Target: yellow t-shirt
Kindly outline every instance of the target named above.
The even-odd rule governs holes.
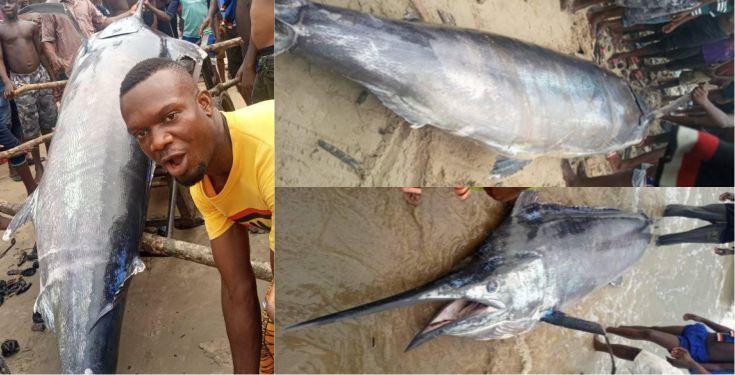
[[[235,223],[241,224],[252,232],[259,233],[269,232],[270,250],[275,250],[275,232],[273,228],[274,196],[274,100],[259,103],[233,112],[225,113],[233,148],[233,165],[227,180],[222,190],[216,195],[208,176],[191,187],[190,192],[197,207],[203,216],[209,239],[215,239],[223,234]]]

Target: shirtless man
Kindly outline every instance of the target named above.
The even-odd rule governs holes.
[[[50,81],[48,64],[42,51],[40,40],[40,27],[35,23],[18,19],[18,13],[19,7],[18,0],[0,0],[1,11],[5,17],[5,22],[0,25],[0,61],[7,61],[7,71],[5,65],[0,63],[0,77],[4,84],[4,97],[9,100],[14,97],[23,130],[23,137],[25,141],[32,139],[52,131],[57,119],[57,110],[52,90],[40,90],[28,92],[15,97],[13,92],[18,87],[28,84],[42,83]],[[39,148],[35,147],[32,151],[35,165],[36,182],[40,181],[43,173]],[[50,142],[46,142],[47,152]]]
[[[249,41],[245,59],[240,69],[242,76],[241,85],[246,103],[251,104],[274,98],[274,14],[274,0],[240,0],[237,5],[237,18],[238,30],[243,40]]]
[[[690,320],[698,323],[685,326],[651,327],[635,326],[607,327],[607,332],[634,340],[645,340],[655,343],[669,351],[677,347],[682,347],[688,351],[693,359],[709,372],[727,370],[732,371],[734,367],[734,358],[733,333],[731,329],[691,313],[683,315],[683,320]],[[708,332],[706,327],[710,328],[713,332]]]

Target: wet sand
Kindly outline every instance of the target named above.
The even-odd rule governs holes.
[[[124,373],[232,373],[232,363],[221,309],[220,294],[220,278],[216,268],[174,258],[144,257],[145,271],[134,276],[129,286],[120,342],[117,372]],[[13,373],[57,373],[59,369],[56,338],[51,332],[31,332],[33,305],[38,294],[39,278],[38,274],[26,279],[34,284],[25,294],[8,298],[0,308],[0,342],[9,339],[19,340],[21,352],[5,360]],[[0,259],[0,279],[8,279],[7,270],[13,268],[21,249],[29,252],[34,242],[33,225],[25,225],[16,236],[17,244],[6,256]],[[19,203],[25,200],[25,192],[21,183],[12,181],[8,176],[8,165],[0,165],[0,199]],[[157,188],[152,190],[148,213],[150,217],[166,216],[168,188]],[[209,242],[203,226],[189,230],[175,230],[174,238],[209,246]],[[253,258],[264,262],[269,258],[267,235],[250,236]],[[237,107],[245,105],[239,95],[232,88],[229,92]],[[258,281],[259,297],[264,296],[266,283]],[[5,249],[10,243],[0,241],[0,251]],[[27,263],[20,268],[27,268],[31,263]]]
[[[446,272],[474,249],[503,218],[503,207],[482,192],[473,192],[467,202],[457,199],[451,189],[426,189],[420,207],[407,205],[398,189],[276,189],[280,207],[290,207],[279,216],[277,273],[279,277],[277,343],[277,372],[487,373],[603,373],[611,370],[608,355],[592,351],[592,335],[541,324],[531,332],[515,338],[485,342],[453,337],[440,337],[407,353],[402,352],[411,339],[433,315],[441,303],[412,306],[348,320],[325,326],[285,332],[280,327],[388,296],[423,284]],[[693,312],[717,321],[727,316],[732,324],[733,294],[732,258],[713,255],[713,245],[689,244],[657,248],[651,245],[640,261],[628,270],[620,286],[602,286],[565,311],[571,315],[601,322],[605,324],[678,325],[684,313]],[[665,205],[673,203],[700,205],[717,202],[717,197],[724,189],[673,189],[596,188],[592,189],[549,189],[540,193],[543,201],[641,211],[653,218],[659,218]],[[706,224],[692,219],[668,218],[656,222],[654,234],[662,234],[691,229]],[[613,342],[643,347],[663,356],[666,351],[654,345],[612,337]]]
[[[487,185],[493,183],[488,179],[497,153],[474,141],[452,135],[430,126],[412,130],[405,121],[386,108],[362,87],[331,71],[326,67],[314,65],[286,53],[278,56],[275,91],[278,98],[276,146],[278,150],[276,186],[418,186]],[[562,12],[556,0],[507,1],[503,0],[473,1],[422,0],[431,18],[426,22],[441,23],[437,10],[450,14],[458,26],[496,33],[539,45],[563,53],[591,60],[593,44],[583,11],[573,15]],[[502,186],[564,186],[559,158],[539,158],[519,173],[502,181]],[[414,9],[409,0],[317,0],[322,3],[359,10],[383,17],[401,19],[406,11]],[[362,175],[317,145],[320,140],[324,140],[354,158],[364,171]],[[592,176],[606,171],[603,157],[602,162],[592,163],[586,168]],[[357,105],[358,99],[366,96],[367,100]]]

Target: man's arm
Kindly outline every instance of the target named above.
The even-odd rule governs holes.
[[[735,367],[733,363],[731,362],[726,362],[724,363],[702,363],[701,366],[705,369],[711,372],[717,371],[722,372],[723,370],[727,370],[732,371]]]
[[[202,36],[206,28],[211,26],[213,33],[215,30],[214,25],[211,25],[211,21],[214,19],[215,13],[217,9],[217,5],[218,1],[216,0],[210,0],[210,4],[208,12],[205,18],[199,28],[199,35]]]
[[[692,93],[692,99],[701,106],[716,123],[721,127],[733,127],[734,117],[727,114],[715,106],[708,98],[708,89],[703,85],[699,85]]]
[[[146,9],[150,10],[156,17],[156,18],[161,20],[165,22],[170,22],[172,18],[168,13],[159,9],[151,4],[149,0],[144,0],[144,4],[146,7]],[[153,27],[151,28],[155,29],[157,28]]]
[[[177,0],[172,0],[168,5],[165,12],[168,17],[169,21],[174,18],[175,18],[178,13],[179,1]]]
[[[232,225],[225,233],[210,242],[215,263],[220,273],[222,285],[221,290],[222,308],[228,337],[232,354],[235,373],[257,373],[259,369],[259,359],[261,343],[261,331],[260,308],[257,295],[256,283],[250,260],[250,253],[248,233],[246,229],[240,225]]]
[[[10,79],[5,67],[4,61],[3,48],[3,43],[0,38],[0,79],[2,79],[4,85],[4,89],[3,96],[9,100],[13,98],[13,92],[15,89],[15,87]]]
[[[112,23],[116,21],[132,15],[134,14],[137,8],[137,1],[128,11],[113,17],[106,17],[100,13],[98,9],[93,5],[91,10],[93,14],[94,23],[99,25],[103,28],[107,27]]]
[[[55,15],[42,15],[41,34],[41,45],[44,53],[47,57],[50,64],[53,70],[56,71],[57,75],[64,70],[63,64],[57,53],[56,46],[56,40],[55,31],[57,27]]]
[[[722,325],[713,322],[707,319],[702,317],[695,314],[688,313],[683,316],[683,320],[690,320],[702,323],[709,327],[714,331],[720,333],[726,333],[732,331],[732,329]]]
[[[50,63],[41,45],[41,26],[34,23],[33,34],[33,40],[36,51],[39,56],[41,63],[48,73],[52,81],[56,81],[57,74],[55,70]]]

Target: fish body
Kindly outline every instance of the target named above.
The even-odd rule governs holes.
[[[193,74],[198,74],[202,56],[201,50],[192,44],[165,37],[150,30],[142,21],[139,14],[115,22],[83,43],[79,51],[64,93],[44,176],[39,186],[19,211],[5,235],[5,240],[28,219],[33,220],[39,257],[40,291],[35,306],[49,328],[57,336],[61,373],[112,373],[116,371],[118,346],[128,278],[145,268],[138,255],[145,218],[152,164],[142,152],[135,139],[128,134],[119,108],[119,88],[124,76],[138,62],[151,57],[167,57],[184,62],[195,62]]]
[[[530,160],[540,156],[577,157],[613,152],[641,142],[650,121],[642,103],[624,80],[590,62],[504,36],[473,30],[380,18],[356,11],[299,0],[276,0],[276,50],[303,57],[312,63],[329,68],[369,89],[387,107],[416,127],[430,125],[479,142],[513,160]]]
[[[524,200],[504,222],[490,233],[482,245],[458,268],[430,283],[391,297],[294,325],[289,328],[306,327],[330,323],[338,320],[428,301],[450,301],[411,342],[409,349],[440,335],[460,336],[480,340],[501,339],[519,335],[532,329],[551,314],[569,307],[595,289],[617,279],[642,256],[651,241],[651,221],[643,213],[625,213],[617,210],[535,203],[531,203],[533,195],[525,195]]]

